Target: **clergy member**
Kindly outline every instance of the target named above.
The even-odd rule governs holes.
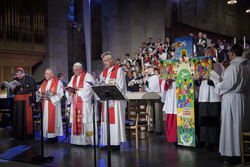
[[[160,92],[159,80],[158,76],[154,74],[154,66],[152,65],[148,67],[149,75],[150,76],[146,79],[145,77],[144,81],[145,87],[146,92]]]
[[[207,76],[202,79],[198,78],[194,76],[195,84],[200,88],[199,91],[199,111],[198,115],[199,119],[199,141],[205,143],[205,150],[213,150],[214,146],[218,146],[219,144],[220,126],[221,104],[221,97],[217,91],[216,93],[215,87],[213,81],[208,78]],[[208,46],[205,50],[205,56],[212,56],[213,64],[213,70],[222,78],[224,73],[224,69],[223,65],[214,61],[213,58],[215,54],[215,50],[212,46]]]
[[[43,95],[48,91],[53,92],[53,94],[50,98],[49,96],[43,98],[43,106],[42,104],[43,112],[43,137],[47,137],[47,143],[54,143],[58,142],[58,140],[57,136],[63,136],[62,116],[61,115],[61,99],[64,94],[62,86],[62,82],[54,76],[53,71],[52,69],[46,69],[45,74],[45,80],[38,91],[35,93],[38,95]]]
[[[35,81],[33,77],[25,74],[23,69],[20,67],[18,68],[15,70],[16,78],[13,79],[20,83],[20,85],[16,87],[11,87],[10,92],[11,94],[15,94],[15,97],[13,109],[13,117],[12,124],[13,122],[12,129],[12,137],[16,139],[26,139],[24,138],[30,139],[34,139],[33,115],[32,107],[30,106],[35,106],[36,98],[35,93],[37,89],[37,87]],[[29,106],[28,102],[28,98],[31,94],[31,101]]]
[[[161,82],[162,88],[162,95],[161,100],[164,104],[163,109],[164,112],[166,112],[166,129],[167,141],[171,143],[172,143],[172,147],[176,147],[177,145],[177,114],[176,95],[176,83],[175,78],[169,79],[168,79],[164,76],[162,83]]]
[[[92,75],[87,72],[82,68],[82,64],[78,62],[73,65],[73,70],[74,74],[70,81],[68,85],[66,96],[68,100],[71,104],[70,117],[70,123],[72,123],[71,138],[71,144],[89,146],[94,143],[93,122],[93,110],[92,103],[94,92],[91,87],[91,84],[95,84],[95,80]],[[97,103],[95,103],[95,120],[98,121],[97,108]],[[95,122],[96,132],[96,140],[98,140],[97,122]],[[71,88],[75,88],[74,92],[74,89]]]
[[[226,156],[230,157],[235,156],[241,156],[240,137],[240,132],[249,132],[249,120],[250,116],[249,111],[246,110],[248,103],[247,98],[247,90],[249,86],[249,72],[246,65],[247,64],[247,60],[241,57],[243,50],[242,46],[238,44],[234,44],[229,50],[230,66],[226,69],[224,74],[223,81],[215,85],[220,89],[222,97],[222,118],[220,139],[219,150],[222,156]],[[230,162],[228,158],[225,162],[226,163]]]
[[[110,131],[110,142],[112,151],[120,150],[120,147],[121,143],[126,141],[125,126],[125,101],[109,101]],[[101,76],[101,80],[106,84],[115,84],[119,86],[121,93],[125,94],[126,90],[126,77],[125,79],[126,74],[122,68],[120,68],[113,63],[113,59],[112,54],[111,52],[106,52],[101,55],[103,62],[106,67],[106,69],[102,72]],[[103,108],[102,112],[101,125],[101,144],[103,145],[107,145],[107,134],[106,113],[106,102],[104,102],[102,106]],[[103,150],[107,149],[107,146],[100,148]]]

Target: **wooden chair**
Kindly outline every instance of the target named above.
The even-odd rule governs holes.
[[[65,127],[66,133],[66,137],[68,143],[69,141],[69,129],[71,126],[69,122],[70,116],[70,106],[68,106],[67,100],[65,103],[65,110],[60,111],[62,112],[62,122],[64,129]]]
[[[142,140],[146,140],[147,144],[147,146],[149,146],[148,133],[148,123],[147,125],[148,119],[149,105],[149,101],[138,101],[140,102],[134,101],[129,101],[128,104],[128,121],[127,119],[126,124],[125,128],[127,132],[129,140],[129,144],[131,145],[131,141],[132,135],[134,135],[136,140],[136,148],[138,151],[138,142]],[[146,138],[139,138],[139,134],[143,132],[147,133],[146,134]]]
[[[250,143],[250,141],[248,141],[250,140],[244,140],[244,137],[248,137],[248,139],[249,139],[250,135],[250,132],[241,132],[241,160],[243,167],[245,164],[245,156],[250,156],[250,153],[245,153],[244,146],[245,143]]]

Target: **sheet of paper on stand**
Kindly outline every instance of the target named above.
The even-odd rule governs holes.
[[[4,80],[4,84],[8,87],[12,87],[19,86],[21,84],[17,81],[15,80],[9,83],[5,81]]]

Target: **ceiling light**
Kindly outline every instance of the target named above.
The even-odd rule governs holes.
[[[247,12],[245,13],[250,13],[250,9],[249,9],[245,11]]]
[[[231,4],[236,4],[237,2],[237,0],[230,0],[226,3]]]

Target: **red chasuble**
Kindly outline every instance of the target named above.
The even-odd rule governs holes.
[[[55,133],[55,107],[50,100],[49,102],[48,100],[48,133]],[[58,84],[59,80],[55,77],[53,77],[52,80],[51,85],[49,91],[53,92],[54,94],[52,96],[56,94]],[[42,94],[44,95],[46,90],[46,86],[48,81],[46,80],[45,80],[42,85],[41,88]],[[43,110],[44,108],[44,104],[45,100],[43,100]]]
[[[109,116],[110,124],[115,124],[115,117],[114,106],[109,106]],[[114,65],[112,70],[115,69],[115,70],[111,72],[110,77],[110,79],[116,80],[119,67],[116,65]],[[103,72],[103,77],[107,77],[108,69],[107,67]],[[102,122],[104,122],[103,111],[104,111],[103,109],[104,103],[102,106]],[[104,82],[105,84],[105,81]]]
[[[80,135],[82,132],[82,104],[83,102],[80,96],[79,98],[77,94],[74,94],[73,97],[73,134],[76,135]],[[86,76],[86,72],[84,69],[81,74],[80,79],[78,86],[78,88],[76,89],[83,88],[84,84],[85,74]],[[73,88],[76,88],[77,76],[75,75],[73,79]],[[75,100],[77,100],[77,102],[75,105]],[[78,99],[75,99],[76,98]]]

